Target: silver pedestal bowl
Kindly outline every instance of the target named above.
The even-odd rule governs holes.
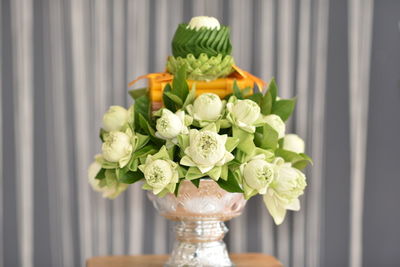
[[[202,179],[198,188],[191,182],[186,180],[181,182],[178,195],[169,194],[162,198],[158,197],[151,192],[148,192],[148,196],[159,213],[166,218],[176,222],[175,227],[176,238],[173,250],[169,259],[165,265],[167,267],[178,267],[188,266],[205,267],[211,266],[216,267],[235,266],[230,259],[223,239],[228,230],[224,222],[240,215],[246,203],[246,201],[241,193],[230,193],[224,190],[214,181],[210,179]]]

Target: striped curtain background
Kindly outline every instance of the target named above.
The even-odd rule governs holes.
[[[251,199],[242,216],[228,223],[230,230],[226,240],[231,252],[262,252],[275,255],[287,266],[300,267],[335,266],[361,267],[363,256],[363,208],[367,141],[370,68],[374,10],[373,0],[223,0],[168,0],[3,0],[0,5],[0,49],[1,53],[0,76],[0,186],[0,267],[17,266],[84,266],[84,260],[92,256],[116,254],[169,253],[173,239],[172,224],[158,215],[138,185],[131,186],[128,191],[114,201],[104,200],[87,185],[87,168],[100,148],[100,141],[96,139],[103,114],[110,104],[129,105],[131,101],[127,94],[127,83],[140,75],[164,70],[166,58],[170,52],[170,42],[178,23],[189,20],[194,15],[212,15],[231,28],[235,59],[239,66],[267,80],[276,76],[282,97],[298,96],[298,103],[294,118],[289,123],[289,131],[296,132],[306,140],[308,151],[316,162],[307,172],[309,186],[302,200],[302,211],[289,214],[284,224],[278,227],[274,225],[260,198]],[[339,62],[348,78],[337,83],[345,93],[344,101],[337,105],[348,111],[342,125],[347,133],[348,157],[351,164],[346,180],[349,186],[348,211],[335,215],[346,220],[347,229],[341,233],[348,250],[330,262],[329,231],[326,221],[331,191],[327,190],[329,165],[326,157],[335,146],[327,140],[336,124],[328,118],[329,105],[336,105],[327,89],[335,89],[329,73]],[[342,52],[334,50],[338,44]],[[341,40],[336,39],[339,31]]]

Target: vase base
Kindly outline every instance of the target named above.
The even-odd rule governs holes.
[[[227,251],[225,243],[222,241],[212,241],[214,242],[195,243],[181,242],[177,242],[174,247],[173,251],[168,261],[164,266],[167,267],[190,267],[194,266],[199,267],[231,267],[235,266],[230,259]]]

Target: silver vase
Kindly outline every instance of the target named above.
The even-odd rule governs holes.
[[[173,250],[169,259],[165,265],[167,267],[176,267],[191,266],[202,267],[211,266],[216,267],[235,266],[230,259],[223,239],[228,230],[224,222],[240,215],[246,203],[246,201],[241,193],[230,193],[220,188],[218,184],[210,179],[202,179],[198,188],[189,181],[182,181],[179,188],[179,193],[177,197],[173,194],[169,194],[162,198],[160,198],[150,192],[148,194],[149,199],[152,201],[154,206],[161,215],[176,222],[175,227],[176,238]]]

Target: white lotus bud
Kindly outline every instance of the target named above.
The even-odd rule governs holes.
[[[106,136],[105,141],[102,146],[103,158],[110,162],[119,162],[119,160],[131,154],[133,149],[132,145],[130,141],[130,138],[126,133],[113,131]]]
[[[286,128],[285,124],[279,116],[274,114],[271,114],[264,117],[264,121],[270,126],[278,133],[278,137],[279,139],[284,137]]]
[[[129,118],[129,114],[127,110],[124,108],[120,106],[111,106],[105,114],[104,113],[103,120],[103,128],[107,131],[117,131],[121,130],[123,126],[127,123]]]
[[[185,128],[184,123],[182,120],[184,119],[184,113],[181,117],[175,114],[169,110],[167,109],[163,109],[162,114],[162,115],[157,121],[156,126],[157,132],[160,137],[164,139],[170,139],[174,138],[182,132],[184,128]]]
[[[219,119],[223,110],[224,106],[221,100],[218,95],[211,93],[205,93],[196,98],[193,104],[193,114],[192,114],[194,118],[195,119],[199,121],[215,121]]]
[[[196,16],[191,19],[187,27],[187,28],[197,30],[201,29],[203,27],[211,30],[215,29],[219,30],[220,28],[220,24],[218,20],[216,18],[207,16]]]
[[[288,134],[284,136],[283,141],[283,149],[297,153],[304,153],[305,149],[305,144],[304,142],[298,135],[294,134]]]
[[[233,118],[237,123],[242,124],[249,126],[253,125],[253,124],[260,116],[260,108],[257,103],[251,100],[247,99],[245,100],[239,100],[238,99],[236,103],[230,103],[230,105],[232,105],[229,109],[230,112]]]

